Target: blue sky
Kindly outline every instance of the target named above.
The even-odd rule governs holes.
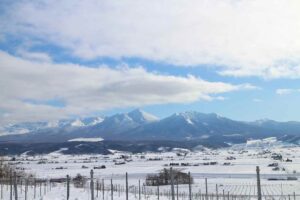
[[[2,125],[24,121],[55,120],[63,118],[97,115],[109,115],[119,112],[127,112],[135,108],[140,108],[162,118],[177,112],[192,110],[208,113],[213,112],[233,119],[250,121],[265,118],[283,121],[294,120],[300,121],[299,109],[300,95],[300,16],[298,12],[300,5],[298,1],[243,1],[218,0],[206,1],[147,1],[75,1],[1,1],[0,6],[0,90],[0,120]]]

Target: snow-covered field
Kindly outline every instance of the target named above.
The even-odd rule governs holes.
[[[256,195],[256,166],[260,166],[262,191],[263,195],[275,195],[288,194],[293,195],[293,193],[300,194],[300,146],[288,146],[280,144],[272,145],[250,144],[246,145],[236,145],[230,148],[213,150],[204,148],[198,151],[193,152],[183,149],[174,149],[170,152],[132,154],[127,152],[120,152],[112,150],[112,155],[62,155],[63,149],[47,155],[29,156],[25,154],[15,157],[15,161],[9,161],[9,164],[23,170],[28,173],[34,174],[38,178],[61,178],[67,175],[74,177],[78,174],[89,177],[91,168],[94,170],[94,179],[100,181],[104,180],[109,188],[111,178],[113,180],[113,184],[125,186],[125,173],[128,172],[129,184],[131,187],[138,186],[139,179],[143,185],[146,175],[150,173],[157,173],[164,168],[172,167],[186,172],[190,172],[195,181],[191,188],[194,193],[200,193],[205,191],[205,178],[208,178],[208,193],[215,193],[217,184],[219,194],[228,193],[238,195]],[[55,187],[44,196],[43,199],[65,199],[66,189],[64,183],[59,187]],[[71,199],[89,199],[89,195],[88,189],[71,188],[72,192]],[[182,192],[188,192],[188,185],[180,185],[178,190]],[[116,192],[114,200],[119,198],[124,199],[123,193],[119,194]],[[298,178],[298,180],[267,180],[270,179],[286,179],[291,178]],[[162,186],[161,191],[170,190],[170,186]],[[131,193],[129,199],[136,199],[135,194]],[[103,165],[105,165],[105,169],[93,169]],[[275,160],[278,155],[282,156],[283,160]],[[150,196],[148,199],[158,199],[155,195]],[[110,194],[107,190],[106,198],[110,200]],[[156,188],[150,187],[146,187],[150,190],[156,191]],[[278,167],[268,165],[278,163]],[[295,197],[300,199],[300,195]]]

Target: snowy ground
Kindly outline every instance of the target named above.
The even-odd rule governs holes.
[[[125,185],[125,173],[128,172],[129,176],[129,185],[133,187],[138,185],[138,179],[143,184],[147,173],[156,173],[166,167],[170,167],[170,163],[179,163],[179,166],[173,166],[173,168],[180,169],[185,172],[191,172],[195,182],[192,187],[193,193],[200,193],[205,191],[205,178],[208,178],[208,193],[215,193],[217,184],[220,195],[223,192],[238,195],[256,195],[256,166],[260,166],[262,181],[262,191],[263,195],[269,195],[294,194],[292,193],[300,194],[300,147],[294,146],[274,146],[252,147],[240,145],[231,148],[214,150],[206,149],[196,152],[192,152],[182,149],[176,149],[171,152],[134,154],[123,152],[112,151],[113,155],[65,155],[61,154],[62,150],[47,155],[31,156],[23,155],[16,157],[16,160],[8,162],[14,167],[23,168],[25,172],[34,174],[37,178],[57,178],[66,177],[67,174],[73,177],[79,173],[89,178],[90,170],[101,165],[105,165],[106,169],[94,169],[95,179],[101,181],[103,178],[109,188],[111,178],[114,185]],[[53,188],[42,199],[65,199],[66,190],[64,184],[63,186]],[[70,199],[88,199],[89,191],[82,192],[81,189],[71,188],[75,195]],[[285,180],[275,181],[269,181],[268,178],[277,178],[286,179],[289,177],[297,177],[298,180],[289,181]],[[284,161],[273,160],[272,156],[276,153],[282,155]],[[187,192],[189,187],[185,185],[179,185],[179,192]],[[278,163],[278,171],[271,170],[275,167],[267,167],[273,163]],[[163,186],[160,191],[170,191],[170,186]],[[114,199],[120,198],[124,199],[123,193],[120,194],[116,193]],[[152,187],[146,187],[154,193],[157,189]],[[158,199],[155,195],[150,196],[148,199]],[[136,199],[135,195],[132,193],[129,199]],[[213,165],[204,165],[211,162],[218,162]],[[110,192],[107,190],[107,199],[110,199]],[[188,163],[189,166],[184,166],[180,163]],[[292,162],[286,162],[286,158],[292,160]]]

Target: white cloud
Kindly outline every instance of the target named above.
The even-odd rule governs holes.
[[[100,66],[96,68],[89,68],[84,66],[72,64],[56,64],[49,62],[30,61],[26,59],[15,57],[5,52],[0,51],[0,86],[1,90],[0,97],[0,122],[3,124],[22,121],[53,120],[74,115],[82,115],[97,111],[120,107],[139,106],[154,104],[181,103],[186,103],[201,100],[207,100],[220,99],[217,95],[223,93],[240,90],[254,89],[254,87],[248,84],[236,85],[220,82],[209,82],[193,76],[189,76],[185,77],[181,76],[163,75],[146,71],[144,68],[140,67],[131,68],[125,65],[114,69],[104,66]],[[66,105],[61,107],[46,103],[52,100],[62,101]]]
[[[258,98],[254,98],[253,100],[252,98],[253,102],[259,103],[264,101],[263,100]]]
[[[91,59],[99,57],[110,57],[114,58],[131,57],[136,57],[182,65],[191,65],[210,64],[219,66],[218,71],[221,75],[238,76],[258,76],[266,78],[300,78],[300,4],[298,0],[191,0],[171,0],[167,1],[155,0],[142,0],[138,1],[128,0],[66,0],[62,1],[58,0],[50,1],[42,0],[40,1],[17,1],[8,5],[1,16],[0,34],[13,35],[31,40],[36,39],[52,43],[67,49],[74,55],[86,59]]]
[[[217,100],[222,101],[229,99],[227,97],[219,96],[218,96],[213,99]]]
[[[39,52],[31,52],[23,49],[19,49],[16,53],[21,57],[25,59],[34,61],[43,62],[51,62],[52,60],[50,56],[48,54]]]
[[[295,89],[281,88],[282,89],[277,89],[276,92],[276,94],[281,95],[286,95],[291,94],[296,92],[300,92],[300,89]]]

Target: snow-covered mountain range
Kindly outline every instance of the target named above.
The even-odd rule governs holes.
[[[11,124],[3,127],[0,127],[0,136],[9,135],[17,135],[30,133],[44,129],[58,128],[67,127],[75,127],[92,126],[102,122],[104,118],[98,117],[89,117],[87,118],[67,119],[55,121],[43,122],[27,122],[15,124]]]
[[[0,142],[65,142],[71,139],[78,138],[87,138],[100,137],[105,140],[118,141],[138,141],[155,140],[184,141],[196,140],[219,143],[236,143],[245,142],[249,139],[259,139],[267,137],[274,137],[296,143],[300,141],[300,122],[278,122],[270,120],[261,120],[253,122],[245,122],[232,120],[213,113],[206,114],[193,111],[177,113],[163,119],[159,119],[153,115],[137,109],[127,113],[122,113],[106,117],[99,117],[81,118],[69,120],[62,120],[55,122],[45,122],[23,123],[7,126],[0,129],[1,133]]]

